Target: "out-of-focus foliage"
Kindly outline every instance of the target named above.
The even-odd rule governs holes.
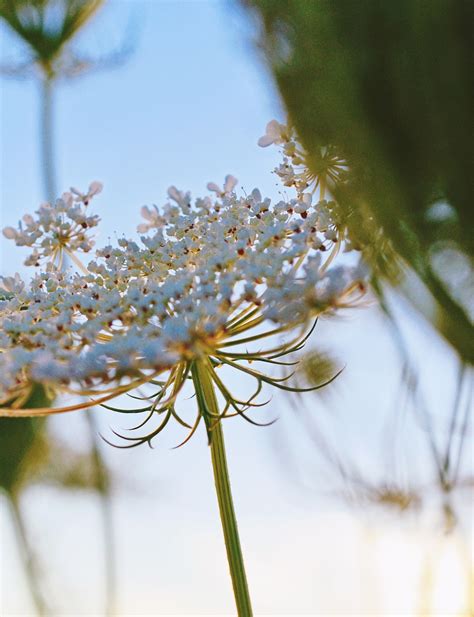
[[[18,491],[25,473],[25,464],[27,459],[36,450],[35,445],[44,438],[44,420],[23,417],[19,422],[9,418],[0,418],[0,488],[4,489],[7,493],[12,494]],[[36,407],[48,406],[51,402],[42,386],[35,386],[30,393],[26,403]]]
[[[51,614],[42,590],[40,561],[30,540],[21,504],[21,495],[26,487],[39,483],[45,483],[63,488],[104,491],[104,480],[108,480],[108,476],[97,466],[97,462],[89,453],[81,454],[57,442],[46,429],[46,423],[41,418],[0,418],[0,493],[2,489],[10,505],[19,551],[23,558],[24,566],[30,592],[38,615],[47,615]],[[43,406],[51,403],[44,395],[44,390],[32,393],[28,404]]]
[[[400,273],[408,266],[415,275],[404,278],[403,291],[446,338],[466,362],[474,363],[474,340],[472,325],[474,280],[473,267],[474,240],[472,207],[474,150],[472,136],[474,117],[472,70],[469,63],[473,50],[474,3],[448,0],[380,2],[373,0],[320,0],[312,2],[297,0],[245,0],[248,6],[255,9],[262,23],[261,45],[274,74],[290,117],[309,155],[309,161],[316,173],[322,147],[332,146],[347,160],[350,170],[347,183],[333,188],[338,200],[346,212],[347,222],[363,241],[372,238],[374,229],[380,228],[400,259]],[[387,260],[383,243],[371,255],[379,279],[397,283],[393,257]]]
[[[11,418],[2,418],[0,421],[0,486],[9,493],[14,491],[20,479],[22,467],[24,464],[26,456],[31,449],[38,434],[37,430],[39,421],[32,418],[19,419],[19,421]],[[41,425],[45,424],[40,421]]]
[[[308,383],[315,384],[328,381],[338,372],[337,363],[328,353],[318,351],[314,351],[306,354],[302,361],[301,369],[308,382]]]
[[[66,47],[71,40],[82,28],[103,4],[105,0],[0,0],[0,15],[23,41],[30,47],[33,62],[37,64],[48,79],[55,77],[59,72],[74,73],[81,69],[81,62],[66,51]]]
[[[8,494],[15,496],[28,486],[36,483],[49,484],[63,488],[76,489],[103,490],[103,474],[99,473],[93,456],[89,453],[83,453],[73,450],[52,437],[45,427],[45,422],[34,418],[0,418],[0,488],[4,489]]]

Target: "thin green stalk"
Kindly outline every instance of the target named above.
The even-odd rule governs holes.
[[[205,421],[208,433],[215,484],[228,561],[236,604],[239,617],[249,617],[253,615],[238,531],[237,522],[233,503],[229,476],[227,464],[222,426],[220,421],[216,422],[212,416],[218,415],[219,411],[214,388],[209,370],[204,360],[198,360],[193,363],[192,372],[200,412]]]
[[[56,187],[54,145],[54,133],[53,129],[54,123],[54,112],[53,101],[54,79],[45,75],[41,82],[41,99],[40,103],[41,107],[40,119],[41,165],[43,180],[43,189],[47,200],[51,202],[57,197]]]
[[[9,493],[7,495],[10,505],[17,538],[18,545],[21,553],[29,588],[37,614],[41,617],[48,615],[48,609],[39,586],[39,579],[36,560],[29,542],[28,536],[21,509],[17,496]]]

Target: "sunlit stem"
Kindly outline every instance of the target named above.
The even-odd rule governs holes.
[[[76,256],[73,252],[66,249],[64,251],[66,254],[73,262],[83,274],[88,275],[89,271],[87,269],[82,263]]]
[[[29,541],[23,516],[17,496],[9,494],[8,497],[10,505],[18,543],[21,552],[28,584],[37,614],[41,617],[48,615],[48,609],[40,589],[38,572],[36,560]]]
[[[195,386],[199,410],[205,421],[208,433],[215,484],[227,555],[237,609],[239,617],[249,617],[253,615],[238,531],[237,522],[233,504],[221,422],[216,422],[211,419],[219,414],[219,409],[211,376],[206,360],[196,360],[192,367],[192,375]]]
[[[339,237],[337,241],[334,245],[331,251],[331,252],[324,263],[320,269],[320,272],[323,273],[327,270],[339,252],[341,244],[341,241]]]

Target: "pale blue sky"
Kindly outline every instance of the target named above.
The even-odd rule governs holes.
[[[207,2],[115,1],[110,2],[74,47],[91,57],[104,55],[119,47],[124,37],[136,39],[136,50],[125,65],[115,70],[101,71],[58,85],[56,101],[56,145],[59,193],[71,186],[86,187],[91,180],[100,179],[105,185],[105,191],[95,206],[103,217],[102,236],[112,233],[131,233],[138,219],[142,204],[161,203],[170,184],[192,190],[193,194],[204,193],[207,181],[221,182],[227,173],[234,174],[248,191],[257,186],[275,195],[276,183],[270,172],[277,157],[275,150],[258,148],[256,142],[269,119],[281,113],[269,79],[253,48],[250,27],[236,7],[226,2]],[[3,79],[1,100],[1,199],[4,224],[15,223],[24,211],[35,209],[43,198],[38,155],[38,95],[36,83]],[[2,61],[21,56],[11,51],[13,42],[2,29]],[[7,271],[21,262],[21,255],[9,254]],[[2,240],[2,258],[7,249]]]
[[[122,34],[132,22],[137,33],[137,48],[125,66],[112,71],[102,71],[59,85],[57,96],[57,153],[59,190],[86,187],[91,180],[102,180],[106,188],[93,207],[103,217],[98,244],[114,234],[134,234],[141,205],[163,202],[169,184],[203,195],[207,181],[221,182],[227,173],[233,173],[247,191],[258,185],[264,194],[277,195],[276,179],[269,173],[279,158],[275,149],[259,149],[255,143],[272,117],[283,118],[273,84],[252,44],[252,27],[232,3],[213,1],[112,0],[76,45],[90,56],[105,54],[120,43]],[[418,554],[411,537],[404,536],[393,544],[408,547],[396,564],[365,565],[361,574],[357,555],[364,550],[367,529],[386,539],[385,526],[367,528],[342,510],[339,499],[321,500],[321,494],[335,495],[342,487],[332,469],[322,462],[301,418],[323,425],[345,458],[355,459],[363,474],[396,479],[399,466],[392,466],[393,426],[387,422],[398,396],[400,367],[387,330],[373,306],[322,323],[314,338],[315,348],[328,350],[348,366],[326,398],[307,396],[305,417],[302,401],[277,395],[265,415],[282,419],[269,429],[259,429],[238,421],[225,425],[236,502],[257,612],[293,614],[344,613],[352,607],[381,614],[384,599],[369,598],[377,568],[381,589],[385,578],[414,577],[405,564]],[[120,555],[119,587],[121,613],[164,614],[217,614],[233,610],[204,434],[198,435],[184,449],[170,450],[184,435],[175,426],[151,451],[145,448],[131,452],[103,451],[121,485],[115,501]],[[62,615],[100,610],[100,556],[97,544],[98,516],[95,498],[42,489],[26,492],[25,501],[31,529],[49,569],[45,580]],[[35,82],[2,80],[0,98],[1,122],[1,225],[11,225],[43,200],[38,153],[38,94]],[[454,370],[451,354],[418,319],[406,313],[402,326],[430,380],[429,402],[449,409]],[[25,614],[29,604],[5,509],[0,529],[10,558],[0,577],[5,614]],[[428,460],[423,430],[408,418],[405,427],[417,456],[409,457],[416,480],[424,478]],[[54,419],[56,433],[72,443],[86,444],[80,413]],[[24,253],[0,238],[0,273],[23,271]],[[1,61],[20,57],[7,31],[0,29]],[[413,601],[413,590],[393,592],[390,607],[396,612]],[[101,414],[103,428],[121,426],[122,418]],[[432,375],[442,375],[446,385],[433,384]]]

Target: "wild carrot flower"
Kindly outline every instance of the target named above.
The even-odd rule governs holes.
[[[298,141],[295,131],[291,125],[283,125],[272,119],[267,125],[265,135],[259,139],[258,143],[262,148],[273,144],[281,146],[283,154],[283,162],[274,170],[285,186],[294,187],[299,195],[303,195],[307,193],[314,194],[318,188],[321,201],[325,198],[327,189],[344,180],[347,173],[347,163],[340,155],[335,147],[328,145],[320,148],[318,153],[312,155],[311,165],[309,165],[308,155]]]
[[[45,203],[35,212],[36,216],[25,214],[17,229],[10,227],[4,228],[3,235],[8,239],[14,240],[17,246],[26,246],[34,249],[25,262],[26,265],[38,266],[41,260],[48,260],[60,269],[64,253],[73,258],[76,252],[89,252],[95,244],[88,231],[98,225],[100,218],[96,215],[90,215],[87,211],[87,207],[91,199],[102,190],[102,185],[98,182],[92,182],[86,195],[81,193],[75,189],[65,193],[53,205]]]
[[[254,366],[290,365],[283,356],[300,350],[311,333],[317,316],[349,306],[364,292],[364,274],[361,268],[330,265],[343,241],[329,201],[315,201],[313,192],[303,190],[304,171],[288,171],[297,180],[283,184],[297,188],[294,197],[273,204],[256,190],[240,197],[235,191],[237,179],[228,175],[222,188],[211,182],[207,188],[214,194],[192,201],[190,194],[171,187],[164,207],[141,208],[146,222],[138,226],[139,239],[121,239],[98,250],[85,267],[74,252],[90,253],[93,243],[88,231],[98,224],[98,216],[88,214],[88,202],[102,187],[94,182],[85,195],[74,189],[53,204],[42,205],[34,216],[26,216],[17,228],[6,228],[3,235],[20,245],[34,248],[26,263],[37,266],[46,261],[46,267],[35,275],[28,287],[17,279],[3,278],[2,287],[7,291],[0,296],[0,401],[3,415],[41,415],[102,404],[147,383],[155,390],[136,411],[148,414],[144,423],[155,418],[159,424],[141,437],[123,437],[126,448],[149,442],[174,418],[188,429],[187,441],[204,421],[211,447],[222,516],[230,525],[234,514],[223,481],[228,483],[220,421],[238,415],[255,424],[248,412],[263,405],[258,399],[265,385],[292,391],[287,378],[277,378]],[[242,578],[240,549],[225,535],[240,614],[250,614],[248,594]],[[51,397],[62,392],[85,396],[85,402],[61,407],[23,409],[39,386]],[[249,396],[237,396],[231,393],[221,368],[227,367],[254,380],[256,390]],[[196,417],[190,425],[179,414],[179,396],[190,383],[196,396]],[[286,151],[296,143],[290,131],[278,125],[265,142],[283,143]],[[60,270],[62,253],[70,255],[80,271],[73,274]],[[115,411],[130,411],[112,406]]]
[[[95,259],[75,274],[62,273],[59,267],[62,252],[90,251],[93,243],[87,233],[99,220],[85,211],[94,189],[74,202],[70,192],[51,205],[43,205],[34,216],[25,216],[18,229],[8,228],[3,232],[17,244],[35,247],[27,262],[37,265],[49,258],[47,268],[35,276],[28,288],[19,280],[4,279],[3,287],[16,291],[1,301],[1,401],[17,406],[18,393],[38,382],[57,392],[66,391],[104,399],[169,372],[152,413],[169,411],[196,361],[204,361],[214,384],[229,403],[224,415],[249,409],[251,402],[237,404],[218,375],[218,367],[226,364],[255,378],[258,385],[267,383],[287,389],[281,382],[245,365],[241,361],[276,363],[279,356],[299,346],[316,315],[350,305],[361,283],[361,273],[350,267],[325,268],[323,252],[337,241],[331,232],[326,202],[314,203],[305,195],[273,205],[256,190],[241,198],[232,191],[237,180],[228,176],[222,191],[219,187],[215,198],[197,199],[192,207],[189,195],[170,188],[168,201],[162,209],[141,209],[147,222],[138,227],[144,234],[138,241],[121,238],[116,245],[96,250]],[[261,351],[242,351],[241,347],[280,334],[289,334],[295,341]]]

